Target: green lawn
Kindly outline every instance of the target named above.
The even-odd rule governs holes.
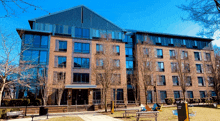
[[[196,112],[196,116],[194,117],[190,117],[190,121],[220,121],[220,109],[204,107],[191,107],[189,108],[193,109],[191,110]],[[171,107],[169,108],[163,108],[162,112],[160,112],[158,117],[158,121],[178,121],[178,117],[173,115],[172,112],[172,110],[176,110],[176,107]],[[124,112],[125,111],[117,111],[113,114],[110,114],[110,112],[106,113],[103,113],[103,114],[111,116],[115,118],[117,118],[126,121],[132,121],[136,120],[135,115],[136,114],[130,114],[129,117],[125,118],[122,117]],[[141,118],[141,120],[150,120],[154,121],[154,118]]]
[[[75,117],[62,117],[52,118],[45,120],[40,120],[43,121],[84,121],[84,120],[77,116],[73,116]]]

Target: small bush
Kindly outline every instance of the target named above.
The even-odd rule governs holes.
[[[167,105],[173,104],[173,98],[167,98],[165,99],[166,103],[167,104],[169,104]]]

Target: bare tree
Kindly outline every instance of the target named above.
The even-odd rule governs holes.
[[[182,10],[187,12],[188,14],[189,15],[185,18],[182,19],[185,20],[189,20],[199,24],[201,27],[202,25],[203,30],[202,30],[197,34],[201,35],[204,35],[208,37],[212,37],[215,32],[220,29],[219,25],[220,17],[220,0],[191,0],[186,2],[185,2],[179,6],[178,7]]]
[[[178,77],[176,78],[178,78],[178,82],[176,82],[181,88],[183,94],[184,102],[186,98],[186,96],[185,92],[186,94],[187,88],[191,85],[192,81],[191,83],[190,72],[191,74],[190,69],[191,71],[193,67],[194,66],[189,66],[192,65],[188,59],[192,57],[188,55],[188,52],[187,52],[185,47],[176,47],[175,50],[171,50],[171,52],[169,53],[173,54],[169,57],[175,61],[171,64],[171,68],[172,72],[173,72],[177,73]],[[189,68],[191,67],[191,69]]]
[[[145,37],[144,35],[144,40],[143,42],[139,41],[138,42],[135,48],[135,55],[134,53],[136,63],[135,64],[135,72],[136,77],[139,81],[139,87],[144,89],[145,94],[146,98],[146,105],[148,102],[147,100],[149,87],[153,87],[153,82],[154,82],[153,78],[155,69],[155,58],[153,58],[154,53],[153,44],[151,40],[147,34]]]
[[[118,70],[120,70],[119,62],[118,60],[114,60],[113,57],[117,54],[113,46],[115,45],[115,42],[109,38],[105,39],[106,38],[101,38],[99,41],[102,46],[102,50],[99,52],[95,54],[95,60],[96,64],[93,64],[92,69],[92,75],[97,78],[95,79],[97,85],[101,85],[102,91],[102,100],[104,103],[105,108],[105,112],[107,112],[107,98],[108,92],[113,86],[121,83],[120,81],[120,77],[117,73]]]
[[[65,84],[66,74],[65,72],[58,72],[54,74],[57,74],[56,77],[55,81],[56,80],[54,83],[56,85],[56,89],[57,93],[56,91],[57,99],[57,104],[60,105],[61,103],[62,96],[65,88]]]
[[[48,92],[48,82],[46,73],[46,69],[47,68],[43,67],[44,68],[41,73],[42,74],[38,74],[38,86],[40,87],[40,91],[43,101],[43,105],[46,106],[47,105],[48,95],[49,97]]]
[[[32,80],[32,76],[33,72],[31,71],[30,70],[36,66],[34,65],[33,65],[29,62],[21,60],[20,61],[18,64],[18,60],[21,55],[22,55],[23,51],[19,52],[19,49],[17,53],[16,51],[17,49],[17,45],[20,44],[20,40],[19,42],[12,34],[7,34],[1,33],[1,44],[0,48],[1,52],[0,59],[0,78],[1,82],[0,87],[0,104],[1,106],[2,96],[4,89],[9,87],[12,85],[18,85],[30,87],[28,83]]]
[[[29,1],[21,0],[0,0],[1,5],[4,10],[4,12],[1,12],[5,15],[1,16],[0,17],[1,18],[15,16],[19,13],[22,12],[22,13],[27,12],[28,8],[34,8],[34,10],[39,9],[48,13],[49,13],[49,12],[41,8],[40,6],[36,5],[33,3]]]

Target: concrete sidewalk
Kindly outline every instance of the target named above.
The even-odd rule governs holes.
[[[104,121],[102,120],[109,121],[123,121],[112,117],[100,114],[95,113],[93,114],[81,114],[73,115],[75,114],[71,115],[65,115],[65,114],[61,116],[62,115],[58,116],[49,116],[49,119],[59,117],[65,117],[63,116],[68,117],[75,117],[77,116],[81,118],[85,121]],[[7,121],[32,121],[32,118],[23,118],[19,119],[13,119]],[[34,121],[45,120],[47,119],[47,116],[41,116],[37,117],[34,117],[33,121],[34,119]]]

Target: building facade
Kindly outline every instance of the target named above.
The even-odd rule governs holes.
[[[22,41],[22,45],[21,49],[24,53],[19,60],[29,61],[38,66],[31,70],[33,77],[29,91],[39,96],[39,90],[38,85],[34,82],[41,76],[46,76],[48,81],[48,104],[57,104],[59,90],[63,85],[65,89],[62,95],[61,104],[66,105],[100,104],[102,95],[102,86],[97,83],[97,77],[94,73],[93,68],[103,67],[105,63],[102,59],[103,47],[104,43],[99,38],[104,38],[114,40],[109,45],[116,54],[110,56],[114,64],[117,68],[115,75],[120,83],[116,85],[111,85],[108,91],[107,97],[108,103],[112,100],[117,100],[117,103],[134,103],[134,87],[138,90],[140,103],[146,103],[146,98],[148,103],[158,102],[163,104],[166,98],[182,98],[181,88],[179,82],[178,73],[174,71],[176,61],[173,57],[180,51],[182,57],[187,57],[187,61],[189,65],[190,72],[187,76],[189,83],[186,94],[187,98],[205,98],[210,93],[212,97],[215,95],[211,86],[211,81],[212,77],[207,76],[208,70],[208,65],[214,61],[214,54],[211,43],[212,39],[167,34],[146,32],[134,30],[126,30],[121,28],[102,17],[85,6],[79,6],[62,11],[31,20],[29,20],[31,30],[17,29]],[[152,82],[147,91],[147,99],[143,84],[143,80],[139,74],[139,87],[130,86],[129,75],[134,74],[135,69],[140,68],[138,62],[137,57],[142,54],[137,53],[137,48],[144,49],[145,57],[149,58],[154,64],[151,71],[150,77]],[[19,98],[19,92],[17,92],[17,98]],[[150,40],[151,44],[146,42]],[[99,70],[102,74],[102,68]],[[23,87],[18,87],[18,90]]]

